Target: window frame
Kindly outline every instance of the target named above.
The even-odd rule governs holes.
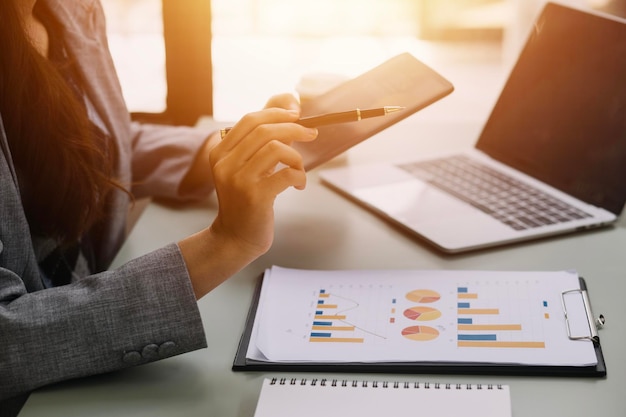
[[[131,114],[133,120],[150,123],[181,125],[194,125],[201,116],[211,116],[213,112],[213,76],[211,46],[212,33],[210,0],[162,0],[163,32],[165,51],[166,84],[167,88],[166,108],[162,113],[135,112]]]

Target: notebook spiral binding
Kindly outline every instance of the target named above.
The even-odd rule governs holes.
[[[416,389],[424,389],[467,390],[471,390],[475,389],[480,390],[485,389],[489,390],[498,389],[503,389],[502,384],[459,384],[443,383],[396,381],[379,381],[357,380],[321,379],[313,378],[314,379],[300,378],[272,378],[270,384],[273,385],[302,385],[339,387],[361,387],[382,388],[407,389],[411,388]]]

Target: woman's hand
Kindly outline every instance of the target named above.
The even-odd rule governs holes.
[[[311,141],[317,136],[317,130],[305,128],[294,123],[299,118],[299,108],[295,99],[289,100],[287,95],[274,98],[264,110],[244,116],[211,152],[210,161],[219,203],[219,213],[212,226],[213,231],[238,243],[242,251],[255,258],[268,250],[273,240],[274,219],[273,206],[276,196],[290,186],[301,189],[307,184],[301,156],[290,146],[293,141]],[[284,108],[276,107],[277,103]]]
[[[290,146],[293,141],[310,141],[316,138],[318,130],[304,127],[294,123],[299,117],[299,105],[293,96],[283,95],[271,99],[264,110],[246,115],[232,128],[222,141],[211,150],[210,163],[219,204],[218,214],[210,228],[190,238],[204,239],[196,245],[187,245],[188,238],[180,243],[198,298],[269,249],[274,238],[274,203],[276,196],[289,187],[303,189],[307,183],[301,155]],[[206,275],[196,286],[196,265],[199,278]]]

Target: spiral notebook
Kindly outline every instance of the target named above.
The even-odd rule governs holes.
[[[505,385],[481,384],[446,384],[438,383],[398,381],[393,382],[381,381],[326,379],[266,379],[264,381],[254,417],[317,417],[321,415],[328,417],[343,417],[348,416],[371,417],[406,415],[422,415],[432,417],[446,417],[460,415],[467,417],[512,417],[509,386]]]

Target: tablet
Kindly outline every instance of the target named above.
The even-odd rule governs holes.
[[[297,142],[292,145],[302,155],[305,169],[309,170],[318,166],[386,128],[422,109],[451,93],[454,88],[450,82],[434,70],[408,53],[403,53],[392,58],[363,74],[347,81],[319,96],[308,100],[302,104],[302,117],[359,109],[367,109],[388,106],[401,106],[405,109],[383,116],[352,122],[318,127],[319,134],[317,140],[310,142]]]

